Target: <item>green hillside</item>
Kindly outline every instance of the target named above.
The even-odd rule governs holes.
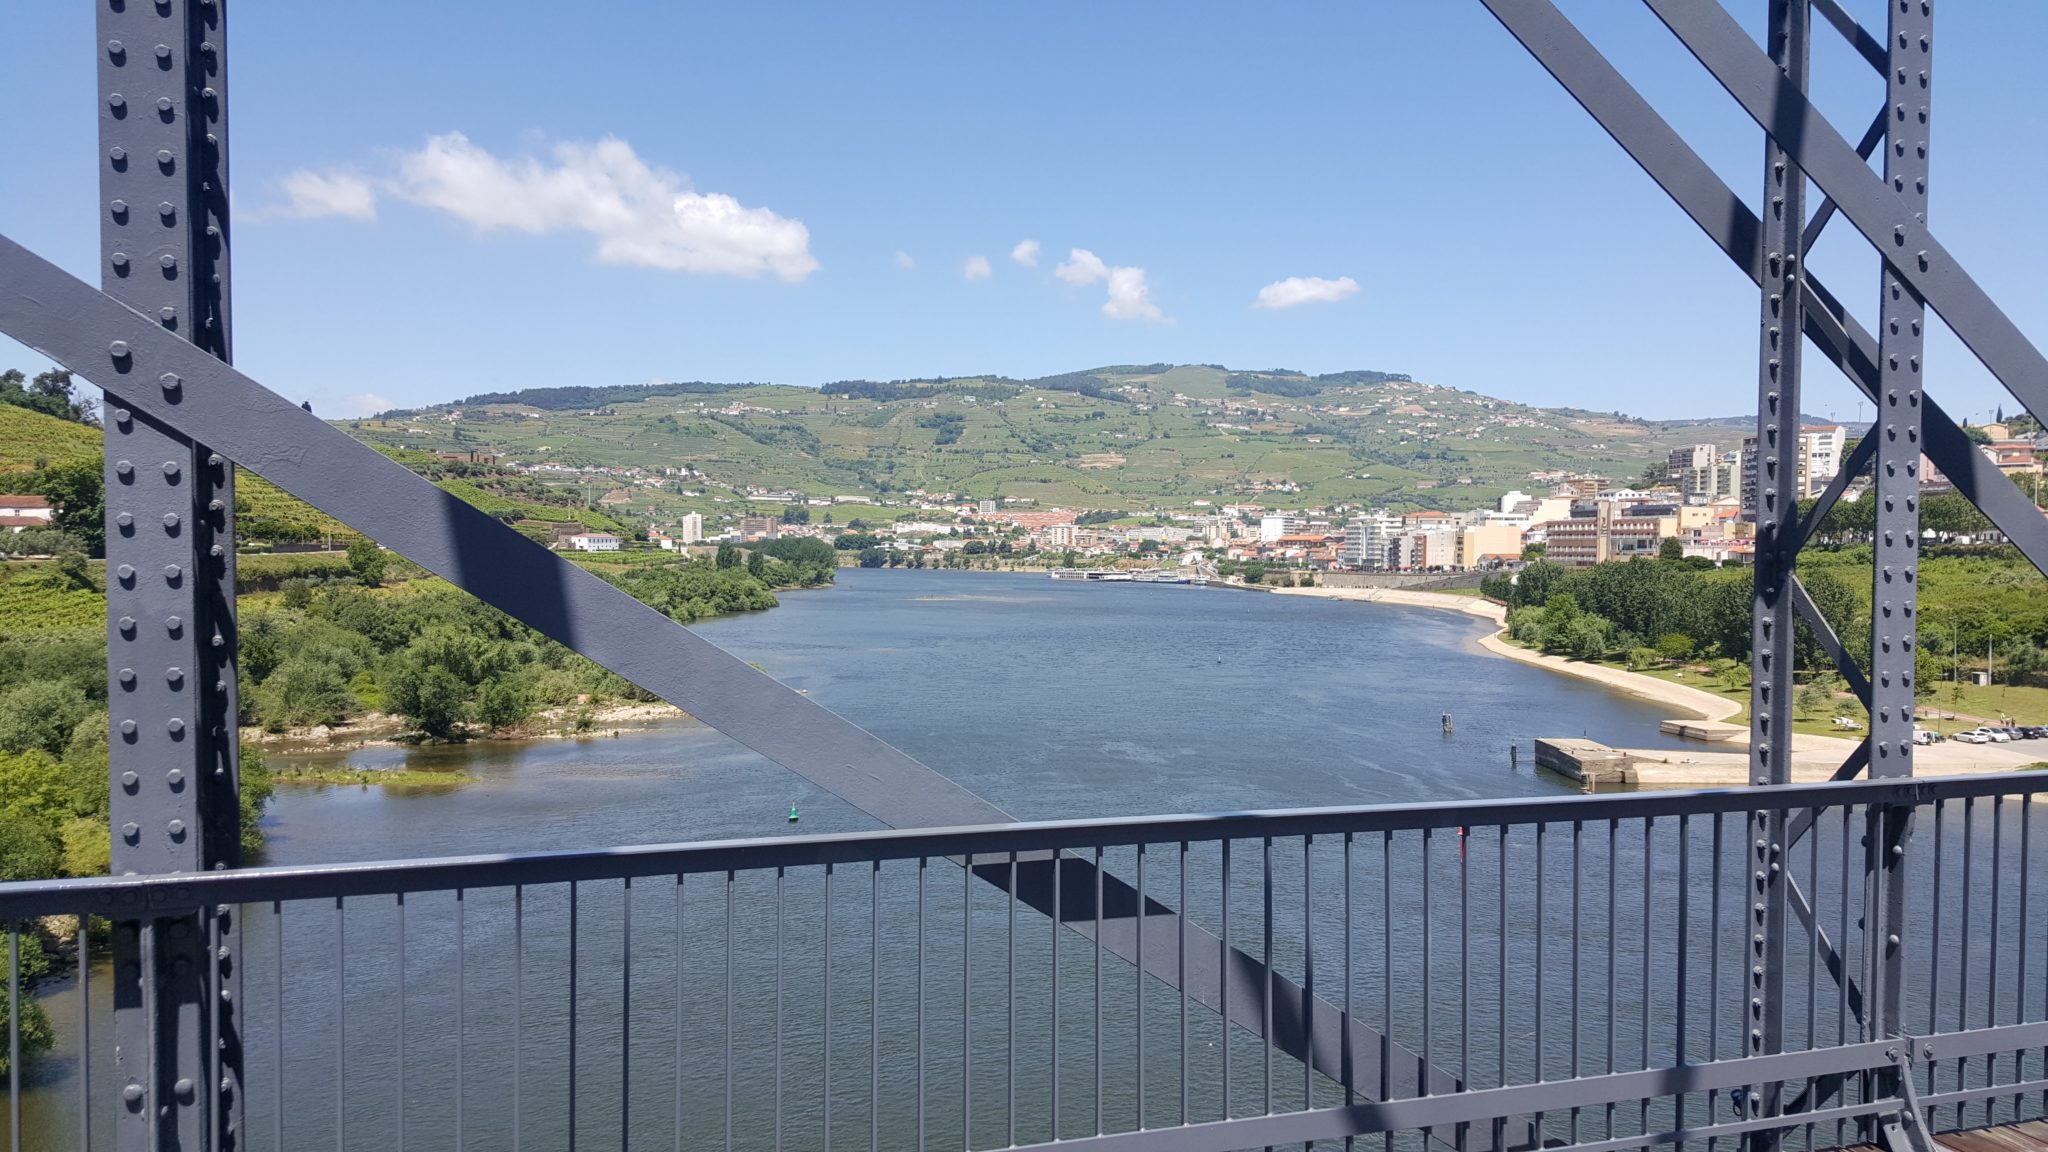
[[[1375,371],[1310,375],[1286,370],[1242,371],[1211,365],[1121,365],[1030,381],[995,376],[888,382],[848,381],[816,389],[762,384],[540,389],[473,396],[470,401],[347,423],[353,435],[391,450],[495,452],[504,465],[560,465],[535,475],[635,517],[741,505],[744,488],[795,489],[811,496],[879,496],[916,489],[1088,508],[1181,507],[1246,500],[1288,506],[1356,502],[1408,507],[1467,507],[1537,483],[1530,474],[1551,470],[1590,471],[1629,480],[1674,447],[1700,442],[1734,447],[1743,429],[1726,421],[1649,422],[1612,413],[1536,408]],[[642,483],[589,470],[636,468],[661,474],[661,485]],[[701,474],[669,476],[660,471],[683,468]]]
[[[11,405],[0,405],[0,471],[13,471],[67,463],[97,456],[101,449],[101,434],[98,429]]]

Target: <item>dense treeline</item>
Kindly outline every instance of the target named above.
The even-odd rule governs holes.
[[[1509,605],[1508,628],[1513,639],[1554,653],[1588,659],[1750,660],[1753,575],[1748,568],[1716,569],[1701,560],[1637,559],[1577,569],[1538,559],[1513,576],[1501,572],[1486,578],[1481,591]],[[1916,647],[1916,679],[1927,687],[1951,675],[1958,663],[1981,669],[1988,649],[2000,679],[2039,681],[2048,671],[2048,582],[2008,549],[1945,550],[1930,547],[1920,566],[1919,625],[1923,642]],[[1805,553],[1799,564],[1800,581],[1850,654],[1867,667],[1870,641],[1870,548],[1866,545]],[[1802,669],[1816,670],[1831,666],[1813,633],[1802,621],[1796,636],[1796,659]]]
[[[70,422],[96,427],[99,423],[95,403],[76,395],[69,370],[55,369],[37,374],[32,380],[16,369],[0,370],[0,403],[23,408]]]

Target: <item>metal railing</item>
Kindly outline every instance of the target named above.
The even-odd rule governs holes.
[[[12,1147],[105,1147],[119,1110],[151,1103],[107,1075],[109,934],[136,933],[147,957],[157,925],[241,931],[241,965],[208,990],[243,1045],[245,1148],[561,1147],[904,1148],[1241,1148],[1340,1140],[1392,1149],[1525,1147],[1535,1138],[1601,1150],[1661,1144],[1714,1148],[1763,1130],[1800,1149],[1863,1143],[1912,1096],[1928,1128],[1969,1127],[2048,1113],[2048,943],[2031,831],[2048,775],[2018,774],[1754,789],[1044,823],[556,853],[0,885],[10,942],[63,916],[90,918],[69,945],[73,974],[31,991],[10,973],[10,1047],[18,1052],[24,998],[40,995],[60,1045],[8,1084]],[[1748,1058],[1751,863],[1769,855],[1793,874],[1801,917],[1785,962],[1784,1052]],[[1884,970],[1859,928],[1873,898],[1867,830],[1909,812],[1916,822],[1905,853],[1909,933],[1902,937],[1902,1035],[1866,1025],[1864,1008]],[[1781,815],[1797,838],[1777,854],[1742,841],[1758,809]],[[1212,1003],[1190,964],[1223,965]],[[1253,1008],[1267,1042],[1222,1020]],[[1204,928],[1237,948],[1187,943]]]

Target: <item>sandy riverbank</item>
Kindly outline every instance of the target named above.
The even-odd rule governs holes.
[[[515,742],[601,736],[642,729],[688,716],[685,712],[664,702],[622,704],[593,709],[573,705],[542,710],[519,727],[476,737],[480,740]],[[242,738],[271,752],[283,755],[401,746],[411,743],[401,720],[384,713],[370,712],[339,725],[297,729],[274,733],[251,727],[242,729]],[[588,712],[589,725],[580,727],[577,712]]]
[[[1722,695],[1617,668],[1546,655],[1508,644],[1497,630],[1479,639],[1478,646],[1496,655],[1590,681],[1666,706],[1688,717],[1722,722],[1742,711],[1741,704]],[[1681,750],[1634,748],[1619,749],[1636,757],[1639,786],[1661,788],[1740,786],[1748,784],[1747,733],[1730,740]],[[1914,750],[1914,771],[1920,775],[1961,775],[2019,770],[2048,759],[2048,747],[2034,743],[1975,745],[1947,742]],[[1299,588],[1273,590],[1280,594],[1453,610],[1504,625],[1505,608],[1477,597],[1408,590]],[[1821,782],[1829,779],[1856,744],[1856,740],[1800,733],[1794,736],[1793,783]]]
[[[1480,638],[1477,644],[1490,653],[1565,675],[1589,681],[1674,709],[1676,715],[1719,722],[1741,711],[1741,705],[1718,694],[1603,665],[1570,660],[1527,650],[1507,643],[1497,631]],[[1500,604],[1478,597],[1412,590],[1299,588],[1274,590],[1280,594],[1442,609],[1460,612],[1504,625],[1506,612]]]

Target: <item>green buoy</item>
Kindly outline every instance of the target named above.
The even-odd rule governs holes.
[[[797,806],[792,803],[788,816],[788,822],[793,824],[799,822],[799,816]]]

